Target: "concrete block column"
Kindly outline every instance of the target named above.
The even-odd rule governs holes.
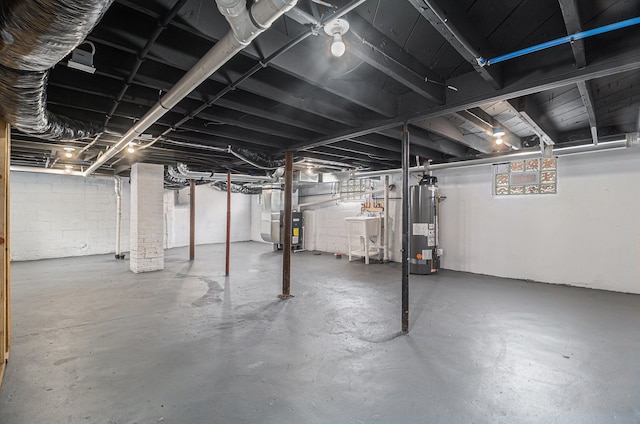
[[[164,269],[164,252],[163,245],[164,225],[163,190],[164,167],[161,165],[139,163],[132,165],[131,178],[130,242],[130,270],[137,273],[159,270]]]

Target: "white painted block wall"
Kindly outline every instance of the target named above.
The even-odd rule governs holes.
[[[501,198],[492,198],[492,170],[490,165],[478,167],[452,169],[435,172],[442,195],[448,198],[442,202],[440,218],[440,247],[444,249],[443,268],[497,276],[640,294],[640,148],[590,154],[559,157],[558,194]],[[308,249],[330,252],[346,252],[347,244],[343,217],[359,214],[359,203],[318,207],[304,211]],[[390,220],[390,260],[401,261],[401,176],[393,174],[391,183],[397,185],[388,206]],[[411,185],[418,179],[411,177]]]
[[[11,172],[11,260],[28,260],[110,253],[115,252],[116,202],[113,179],[107,179],[20,172]],[[122,251],[129,251],[129,208],[130,188],[128,179],[124,179],[122,198]]]
[[[226,201],[227,194],[206,184],[196,186],[196,244],[223,243],[226,239]],[[164,200],[165,218],[166,222],[165,229],[165,247],[167,248],[189,246],[189,237],[190,213],[189,209],[190,197],[190,189],[186,188],[178,191],[165,191]],[[252,201],[256,201],[254,196],[237,193],[231,193],[231,242],[252,240],[252,228],[251,213]]]
[[[130,242],[130,270],[136,273],[160,270],[164,269],[164,219],[163,200],[164,190],[163,186],[164,172],[164,167],[161,165],[141,163],[137,163],[132,166],[131,173]]]
[[[558,195],[517,196],[506,198],[494,198],[491,193],[492,175],[491,166],[445,170],[434,173],[438,178],[440,190],[447,199],[441,204],[440,243],[445,252],[442,262],[443,268],[507,277],[640,294],[640,148],[561,157],[558,161]]]

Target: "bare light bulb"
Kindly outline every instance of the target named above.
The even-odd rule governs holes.
[[[72,158],[72,156],[73,156],[71,152],[67,151],[65,154],[66,157],[68,158]]]
[[[345,53],[346,49],[345,43],[342,40],[342,36],[340,33],[336,33],[332,36],[334,37],[333,43],[331,45],[331,51],[332,55],[336,57],[340,57]]]
[[[127,150],[130,153],[134,153],[135,151],[135,150],[132,144],[130,144]]]
[[[501,145],[503,143],[503,139],[499,137],[500,138],[497,138],[495,142],[496,142],[497,145]]]

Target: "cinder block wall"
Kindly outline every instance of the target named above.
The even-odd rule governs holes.
[[[26,260],[111,253],[115,251],[116,201],[113,179],[87,178],[72,176],[15,172],[11,172],[11,260]],[[130,193],[128,180],[124,178],[122,198],[122,251],[129,251],[129,203]]]
[[[163,185],[164,167],[161,165],[141,163],[137,163],[132,166],[131,175],[130,251],[130,269],[137,273],[164,269],[164,217],[163,198],[164,192]]]
[[[221,191],[206,184],[196,186],[196,223],[196,244],[221,243],[226,241],[226,201],[226,191]],[[185,188],[178,191],[172,191],[166,190],[164,196],[164,206],[166,221],[165,247],[169,248],[185,246],[189,246],[190,216],[190,188]],[[251,213],[252,203],[257,203],[257,197],[238,193],[231,193],[231,242],[251,240]]]
[[[315,250],[333,253],[340,253],[344,254],[348,253],[348,241],[345,218],[360,215],[361,203],[341,203],[337,205],[331,204],[328,206],[304,212],[305,226],[306,247],[311,250]]]

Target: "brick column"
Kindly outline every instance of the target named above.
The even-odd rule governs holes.
[[[164,167],[161,165],[137,163],[132,166],[131,175],[130,247],[130,270],[137,273],[159,270],[164,269],[164,260],[163,237],[164,232],[163,187]]]

